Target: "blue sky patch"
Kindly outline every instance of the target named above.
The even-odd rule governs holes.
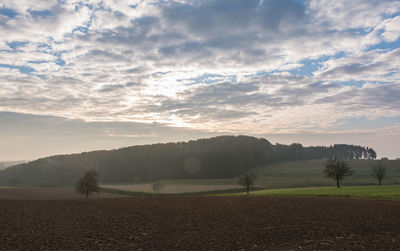
[[[28,12],[31,16],[36,17],[49,17],[53,15],[51,11],[52,10],[28,10]]]
[[[400,48],[400,38],[397,39],[397,40],[393,42],[389,42],[383,41],[381,43],[373,45],[369,47],[368,47],[366,51],[370,51],[378,49],[387,49],[391,50],[395,49]]]
[[[0,67],[12,69],[17,69],[21,72],[20,73],[26,74],[30,74],[36,71],[32,68],[28,66],[18,66],[6,64],[0,64]]]
[[[38,60],[36,61],[28,61],[28,63],[36,64],[49,63],[49,61],[47,60]]]
[[[64,66],[66,62],[60,58],[59,57],[56,61],[56,64],[60,66]]]
[[[11,18],[15,18],[18,14],[15,10],[7,8],[0,8],[0,15],[1,15],[8,16],[6,17],[13,19]]]
[[[302,64],[303,64],[303,66],[287,71],[293,75],[310,76],[314,75],[313,74],[313,72],[317,71],[321,66],[316,60],[304,60],[299,62]]]
[[[7,44],[11,49],[16,50],[20,47],[24,47],[26,45],[30,43],[27,41],[14,41],[12,42],[11,42]]]

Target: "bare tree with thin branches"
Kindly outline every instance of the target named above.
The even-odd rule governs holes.
[[[164,186],[162,183],[156,182],[152,184],[152,188],[155,193],[159,193],[159,192]]]
[[[94,170],[88,170],[81,179],[77,182],[76,187],[76,191],[81,194],[85,195],[85,199],[87,199],[89,195],[93,193],[94,192],[99,193],[100,190],[98,186],[97,177],[98,175],[96,171]]]
[[[387,167],[384,165],[380,163],[376,164],[374,164],[372,168],[372,173],[373,177],[377,178],[379,182],[379,186],[383,185],[382,184],[382,179],[386,178],[386,173]]]
[[[239,179],[238,184],[244,186],[246,190],[247,195],[249,195],[250,189],[255,186],[255,180],[257,179],[257,175],[253,173],[248,173],[250,174],[245,174],[239,177]]]
[[[335,178],[336,182],[337,188],[340,188],[340,181],[344,179],[345,176],[351,176],[353,173],[350,166],[348,164],[345,160],[333,158],[332,159],[328,159],[327,163],[326,163],[324,171],[328,177],[332,177]]]

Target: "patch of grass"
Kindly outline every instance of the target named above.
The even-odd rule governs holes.
[[[352,187],[343,187],[339,188],[333,187],[324,187],[302,188],[277,189],[263,190],[251,192],[251,195],[256,196],[279,195],[304,196],[319,196],[342,197],[363,198],[386,199],[400,199],[400,186],[354,186]],[[240,195],[244,195],[244,193],[240,193]]]

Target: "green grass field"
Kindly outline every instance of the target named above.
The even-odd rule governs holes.
[[[319,196],[342,197],[363,198],[386,199],[400,199],[400,186],[355,186],[351,187],[343,187],[339,189],[334,187],[322,187],[306,188],[284,189],[279,189],[263,190],[251,192],[251,195],[256,196],[280,195],[303,196]],[[242,192],[241,195],[245,195]]]
[[[323,172],[326,161],[324,160],[311,160],[307,161],[298,161],[277,163],[249,170],[255,172],[258,176],[256,183],[259,186],[267,188],[287,188],[310,187],[335,186],[335,180],[331,178],[325,177]],[[345,178],[342,183],[343,186],[377,185],[377,180],[372,177],[371,173],[372,165],[378,162],[373,160],[353,160],[348,162],[354,171],[354,175]],[[383,180],[383,185],[400,185],[400,161],[391,160],[389,161],[382,161],[383,164],[387,166],[387,178]]]
[[[306,161],[298,161],[277,163],[257,168],[249,170],[259,175],[256,181],[256,187],[269,189],[288,188],[321,187],[335,186],[336,184],[334,179],[326,177],[323,172],[326,160],[310,160]],[[372,186],[377,185],[377,180],[372,177],[371,173],[372,165],[379,161],[369,160],[352,160],[349,163],[355,173],[351,176],[347,177],[342,181],[343,191],[346,191],[348,186]],[[207,185],[211,186],[222,185],[237,185],[238,178],[231,178],[227,179],[192,179],[170,180],[163,180],[159,182],[166,186],[164,187],[182,185]],[[383,185],[400,185],[400,161],[383,161],[382,163],[387,166],[387,178],[383,180]],[[108,183],[106,184],[99,184],[105,187],[108,185],[132,185],[134,186],[143,185],[151,187],[151,183]],[[128,189],[132,192],[144,192],[142,188],[135,191]],[[181,192],[187,192],[184,188]],[[163,193],[162,189],[159,193]]]

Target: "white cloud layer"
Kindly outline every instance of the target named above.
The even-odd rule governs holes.
[[[400,1],[396,0],[343,0],[339,1],[319,0],[302,1],[242,0],[198,0],[164,1],[150,0],[16,1],[2,0],[0,6],[0,111],[48,115],[91,121],[122,121],[155,123],[216,132],[256,134],[287,133],[328,133],[344,119],[364,117],[374,119],[400,116],[400,28]],[[336,132],[358,131],[357,128],[336,127]]]

